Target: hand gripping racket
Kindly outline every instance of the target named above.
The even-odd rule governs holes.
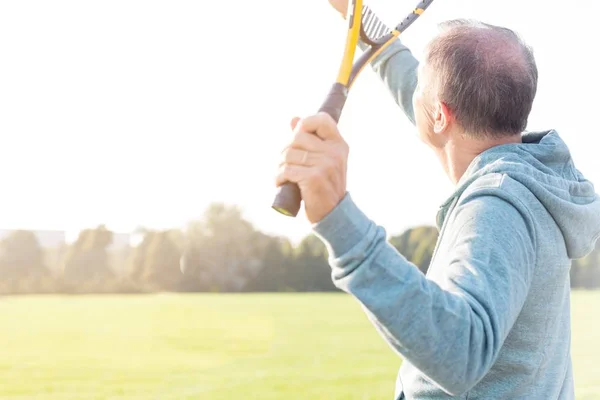
[[[347,98],[348,92],[357,77],[365,67],[417,19],[434,0],[428,0],[420,1],[413,11],[401,22],[395,27],[391,29],[381,22],[368,6],[364,5],[362,0],[350,0],[347,18],[349,22],[344,52],[336,81],[332,86],[329,93],[318,111],[328,113],[337,123],[340,117]],[[279,186],[272,208],[287,216],[295,217],[300,209],[302,199],[300,190],[296,183],[287,182]],[[353,63],[356,49],[358,44],[359,38],[368,46],[359,59]]]

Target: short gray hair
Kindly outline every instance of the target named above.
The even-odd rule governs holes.
[[[538,72],[532,49],[522,41],[518,34],[509,29],[472,20],[456,19],[441,24],[442,33],[429,43],[426,54],[426,63],[431,72],[439,100],[445,103],[455,115],[457,121],[468,134],[496,137],[518,134],[525,130],[537,89]]]

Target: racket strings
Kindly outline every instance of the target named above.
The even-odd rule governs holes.
[[[372,9],[365,5],[363,5],[362,16],[362,33],[371,41],[376,41],[391,32],[391,28],[384,23],[375,13]]]

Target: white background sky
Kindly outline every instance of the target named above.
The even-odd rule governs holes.
[[[288,124],[291,117],[315,112],[336,76],[346,25],[324,0],[277,1],[33,1],[22,0],[0,2],[0,189],[0,228],[12,228],[77,230],[103,223],[120,232],[142,225],[155,228],[178,227],[199,216],[210,202],[223,201],[241,206],[245,216],[263,231],[299,238],[310,232],[304,215],[294,219],[281,216],[270,208],[274,193],[273,181],[280,150],[291,137]],[[437,22],[456,17],[474,18],[516,29],[534,48],[540,72],[539,89],[528,129],[557,128],[570,147],[579,169],[600,186],[600,145],[598,60],[596,56],[598,1],[563,2],[506,0],[501,2],[438,0],[402,37],[418,58],[425,43],[435,34]],[[417,224],[432,223],[438,206],[452,190],[431,152],[415,138],[414,130],[368,68],[353,88],[339,126],[350,145],[349,188],[358,205],[392,234]],[[389,23],[406,16],[416,1],[380,1],[375,5]]]

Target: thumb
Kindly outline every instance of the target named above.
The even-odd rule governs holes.
[[[337,140],[342,139],[336,123],[330,115],[324,112],[320,112],[318,113],[304,118],[297,122],[296,130],[300,130],[314,134],[323,140]]]

